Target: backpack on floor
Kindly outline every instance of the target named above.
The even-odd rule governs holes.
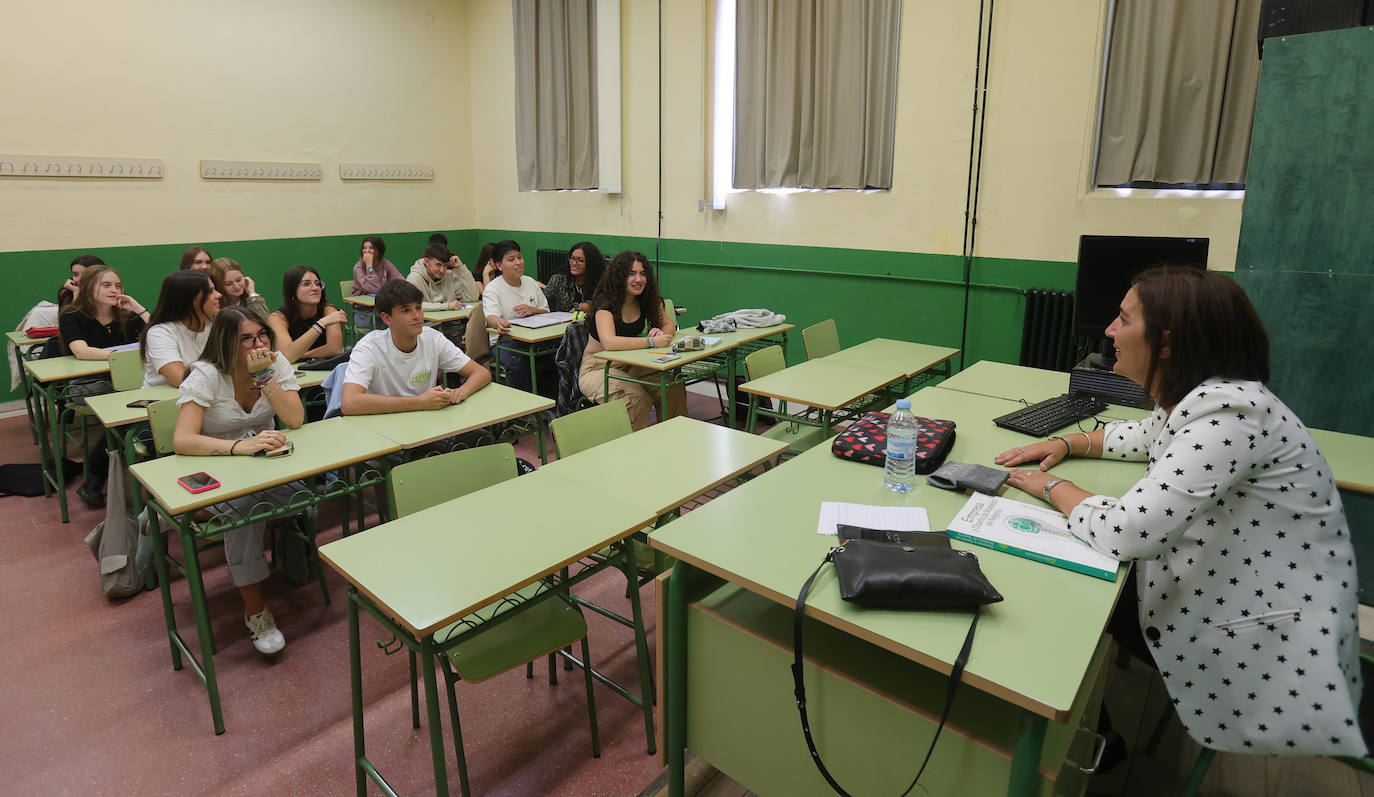
[[[0,464],[0,495],[11,495],[31,497],[44,495],[44,480],[41,465],[33,463]],[[68,481],[80,471],[80,463],[63,460],[64,475]]]

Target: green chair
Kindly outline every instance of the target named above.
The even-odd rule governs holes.
[[[177,415],[179,410],[178,399],[167,399],[150,404],[147,409],[156,455],[163,456],[173,453],[173,437]]]
[[[670,299],[665,298],[663,301],[663,309],[664,317],[668,319],[676,320],[676,310],[674,302]]]
[[[114,391],[123,391],[136,389],[141,387],[145,369],[141,353],[137,350],[112,352],[109,357],[109,364],[112,383]]]
[[[803,330],[803,337],[808,360],[813,360],[838,352],[840,348],[836,324],[833,319],[827,319]]]
[[[788,414],[786,401],[780,401],[777,410],[762,409],[757,406],[758,397],[752,396],[747,431],[751,434],[755,433],[757,418],[760,414],[775,420],[775,424],[762,435],[768,438],[787,443],[789,447],[785,455],[794,456],[830,438],[830,430],[806,423]],[[745,356],[746,373],[751,381],[785,369],[786,365],[781,346],[772,345]]]
[[[554,653],[583,668],[594,758],[601,755],[586,620],[571,596],[561,595],[520,608],[550,587],[542,580],[500,600],[435,633],[435,642],[442,645],[456,635],[472,633],[472,637],[445,651],[440,660],[444,672],[462,794],[471,795],[454,686],[460,679],[476,683]],[[507,480],[517,475],[515,451],[508,442],[419,459],[393,468],[390,477],[392,505],[398,518]],[[418,728],[418,694],[414,650],[410,651],[413,725]],[[580,663],[563,650],[580,640],[582,657]],[[550,660],[550,683],[556,683],[556,668]],[[519,613],[490,622],[517,609]]]
[[[550,425],[556,449],[560,458],[567,457],[597,445],[630,434],[632,430],[625,400],[616,400],[557,418]]]

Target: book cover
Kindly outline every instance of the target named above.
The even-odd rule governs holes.
[[[1057,512],[1006,498],[974,493],[948,526],[947,535],[953,538],[1110,581],[1115,581],[1120,562],[1097,551],[1069,533],[1065,516]]]

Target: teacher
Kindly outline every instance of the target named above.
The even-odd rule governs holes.
[[[1144,386],[1159,406],[1143,421],[1113,423],[1090,433],[1076,433],[1003,452],[994,460],[1005,467],[1038,462],[1038,470],[1012,470],[1007,483],[1047,502],[1068,515],[1070,531],[1095,549],[1123,561],[1136,560],[1138,628],[1114,628],[1128,648],[1149,649],[1189,736],[1205,747],[1230,753],[1363,756],[1367,750],[1356,719],[1361,692],[1355,563],[1349,527],[1329,467],[1303,423],[1263,384],[1269,377],[1269,343],[1262,324],[1242,289],[1222,274],[1168,266],[1141,273],[1121,303],[1119,315],[1106,332],[1117,352],[1115,371]],[[1122,497],[1095,495],[1049,471],[1066,456],[1146,460],[1149,472]],[[1119,606],[1113,625],[1130,615]]]

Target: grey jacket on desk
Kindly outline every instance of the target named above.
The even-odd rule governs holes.
[[[1208,379],[1189,393],[1167,416],[1162,408],[1143,421],[1107,425],[1103,458],[1148,459],[1149,473],[1123,497],[1093,496],[1071,511],[1070,529],[1099,551],[1137,563],[1140,623],[1182,723],[1193,738],[1206,747],[1231,753],[1362,756],[1367,750],[1356,717],[1362,687],[1359,667],[1356,574],[1349,529],[1329,467],[1298,417],[1261,383]]]

